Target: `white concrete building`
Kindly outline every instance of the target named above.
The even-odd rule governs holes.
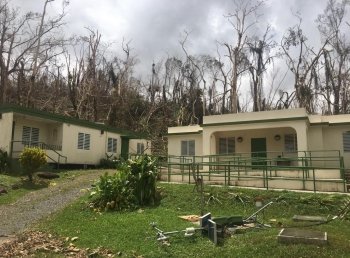
[[[350,169],[350,115],[332,115],[328,116],[316,115],[310,115],[302,108],[297,109],[281,110],[221,115],[205,116],[202,125],[172,127],[168,128],[168,156],[192,157],[203,162],[213,161],[213,157],[218,156],[216,161],[223,160],[223,156],[236,156],[246,160],[250,159],[251,165],[260,164],[258,159],[264,160],[265,164],[273,166],[290,166],[296,169],[307,166],[314,167],[335,169],[332,173],[328,171],[328,175],[333,174],[334,178],[341,178],[343,171],[338,172],[340,168]]]

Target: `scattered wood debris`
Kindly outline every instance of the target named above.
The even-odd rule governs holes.
[[[200,216],[196,215],[188,215],[184,216],[180,216],[178,217],[184,220],[192,222],[199,222],[200,218]]]
[[[79,248],[75,246],[75,244],[71,243],[67,246],[65,241],[62,239],[54,237],[50,234],[37,231],[28,231],[13,237],[13,236],[0,242],[0,251],[1,257],[34,257],[40,252],[52,253],[59,254],[63,254],[67,257],[108,257],[113,257],[116,255],[109,250],[101,248],[95,249],[83,248]],[[78,240],[73,237],[71,241]]]

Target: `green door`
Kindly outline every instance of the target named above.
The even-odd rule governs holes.
[[[121,157],[125,160],[127,160],[129,157],[129,138],[125,137],[121,137]]]
[[[251,141],[251,149],[252,165],[266,165],[266,160],[265,160],[267,156],[266,151],[266,138],[252,138]]]

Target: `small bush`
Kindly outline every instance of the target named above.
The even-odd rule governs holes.
[[[119,168],[117,173],[110,175],[106,174],[100,177],[100,179],[93,188],[90,197],[92,198],[91,207],[106,210],[119,210],[132,209],[138,206],[149,205],[153,205],[159,200],[156,188],[157,170],[156,159],[146,156],[141,156],[133,160],[129,160],[122,163]]]
[[[133,204],[135,203],[133,195],[132,190],[128,185],[128,175],[126,171],[120,171],[111,176],[107,174],[100,176],[100,179],[92,191],[90,197],[94,198],[93,205],[91,206],[98,208],[108,210],[120,210],[129,209],[133,208]]]
[[[9,158],[7,152],[1,149],[0,150],[0,172],[6,172],[7,168],[8,170],[9,164]]]
[[[41,149],[37,148],[24,148],[24,149],[21,154],[19,160],[22,168],[26,175],[28,175],[29,181],[33,181],[33,173],[37,171],[39,168],[47,163],[46,156],[45,152]]]
[[[157,201],[156,195],[157,197],[156,190],[157,170],[156,159],[151,157],[147,155],[137,157],[135,160],[129,160],[130,174],[130,182],[131,186],[134,190],[135,196],[139,205],[153,205]]]

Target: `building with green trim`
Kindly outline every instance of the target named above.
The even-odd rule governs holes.
[[[129,131],[101,124],[52,113],[11,105],[0,106],[0,148],[8,152],[12,158],[18,158],[19,154],[25,146],[36,146],[45,150],[48,157],[48,162],[63,164],[98,165],[101,159],[106,158],[118,157],[122,156],[126,158],[129,154],[146,153],[150,153],[150,143],[145,136]]]

